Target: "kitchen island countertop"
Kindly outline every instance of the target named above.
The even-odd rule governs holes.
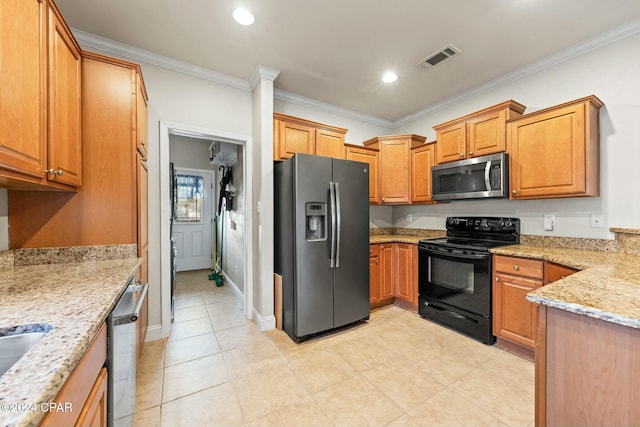
[[[97,333],[129,281],[135,274],[141,262],[138,258],[121,259],[76,263],[18,266],[0,271],[0,328],[8,328],[19,325],[34,324],[46,324],[52,327],[46,336],[4,374],[0,378],[0,426],[37,426],[44,415],[40,408],[42,403],[52,402]],[[29,405],[30,410],[20,412],[15,409],[18,404]]]
[[[634,328],[640,329],[640,260],[640,256],[617,252],[544,247],[522,244],[492,249],[493,254],[541,259],[577,269],[581,271],[551,284],[539,288],[527,294],[527,299],[532,302]]]

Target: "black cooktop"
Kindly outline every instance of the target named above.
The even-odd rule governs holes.
[[[452,248],[462,249],[481,250],[487,251],[492,248],[520,243],[519,242],[520,228],[520,220],[516,218],[488,217],[448,217],[446,221],[447,234],[447,238],[429,239],[421,240],[420,243]]]

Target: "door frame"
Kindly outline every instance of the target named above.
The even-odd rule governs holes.
[[[249,163],[253,157],[253,149],[250,136],[246,135],[161,120],[159,124],[160,147],[159,151],[160,207],[160,244],[161,320],[161,337],[169,337],[171,330],[171,292],[170,259],[169,253],[170,243],[169,162],[169,134],[189,137],[227,142],[239,145],[243,151],[244,171],[244,202],[245,207],[244,224],[245,233],[244,242],[244,275],[245,279],[244,294],[244,314],[247,319],[252,320],[253,316],[254,281],[253,260],[254,237],[252,232],[257,213],[252,209],[253,191],[253,173]]]
[[[213,236],[213,229],[215,225],[213,221],[215,214],[214,203],[216,196],[216,192],[215,183],[216,177],[215,170],[211,169],[212,170],[189,168],[187,168],[173,165],[176,175],[181,172],[191,173],[194,174],[209,175],[211,184],[210,191],[209,203],[211,217],[210,218],[210,237],[212,242],[211,251],[211,258],[209,268],[213,269],[214,260],[213,257],[213,245],[215,244]],[[174,231],[176,226],[177,225],[189,225],[187,224],[182,224],[174,222]],[[203,221],[205,220],[203,217]]]

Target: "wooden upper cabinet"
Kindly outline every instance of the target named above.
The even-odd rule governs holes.
[[[315,154],[317,155],[338,158],[344,158],[344,133],[337,132],[323,129],[315,129]]]
[[[8,185],[8,177],[18,177],[22,174],[32,178],[36,182],[43,178],[46,167],[46,125],[47,117],[46,50],[41,49],[41,45],[46,39],[46,5],[37,0],[1,0],[0,5],[0,39],[2,43],[0,50],[0,79],[2,86],[0,93],[0,104],[2,108],[2,119],[0,123],[0,184]]]
[[[357,161],[369,164],[369,204],[376,204],[380,203],[379,178],[379,150],[374,148],[369,148],[355,145],[345,144],[345,159],[350,160]]]
[[[140,253],[144,251],[148,233],[146,218],[147,205],[146,200],[147,185],[145,164],[137,149],[137,120],[145,111],[138,112],[136,95],[137,81],[141,76],[140,67],[135,64],[84,51],[82,61],[82,96],[83,180],[81,190],[76,193],[29,191],[8,191],[9,223],[11,231],[11,248],[21,248],[123,244],[136,244],[140,238]]]
[[[507,145],[510,156],[510,177],[511,199],[528,199],[585,196],[597,196],[599,192],[599,109],[604,105],[596,96],[590,96],[525,115],[507,122]]]
[[[0,186],[12,189],[54,189],[75,190],[81,185],[81,152],[80,101],[81,81],[80,49],[54,4],[43,0],[3,0],[0,4],[0,37],[2,44],[0,51],[0,79],[3,83],[3,88],[0,92],[0,105],[11,105],[2,109],[3,119],[0,123]]]
[[[506,135],[505,128],[506,120],[519,116],[525,111],[525,106],[513,100],[504,102],[442,124],[435,126],[437,143],[437,164],[442,163],[502,152],[506,151]]]
[[[81,151],[81,62],[80,49],[56,8],[51,8],[49,12],[49,121],[48,148],[48,171],[46,175],[48,180],[79,187],[81,183],[82,160]]]
[[[426,203],[431,202],[432,191],[431,178],[431,168],[435,163],[435,143],[430,143],[422,146],[411,148],[411,203]]]
[[[365,147],[379,148],[380,152],[380,162],[379,179],[381,202],[384,204],[408,204],[411,200],[411,148],[424,144],[426,138],[422,136],[411,134],[393,135],[376,137],[364,142]]]
[[[465,158],[467,137],[466,136],[466,123],[458,123],[443,128],[437,131],[436,141],[437,139],[437,164],[441,163],[460,160]]]
[[[340,128],[295,117],[278,113],[274,113],[274,160],[278,161],[290,158],[296,153],[308,154],[325,156],[337,158],[344,158],[344,136],[348,129]]]

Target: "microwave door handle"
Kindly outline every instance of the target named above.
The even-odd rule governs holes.
[[[486,187],[486,191],[490,191],[492,190],[491,186],[490,175],[490,170],[492,161],[488,160],[486,163],[485,170],[484,178]]]

